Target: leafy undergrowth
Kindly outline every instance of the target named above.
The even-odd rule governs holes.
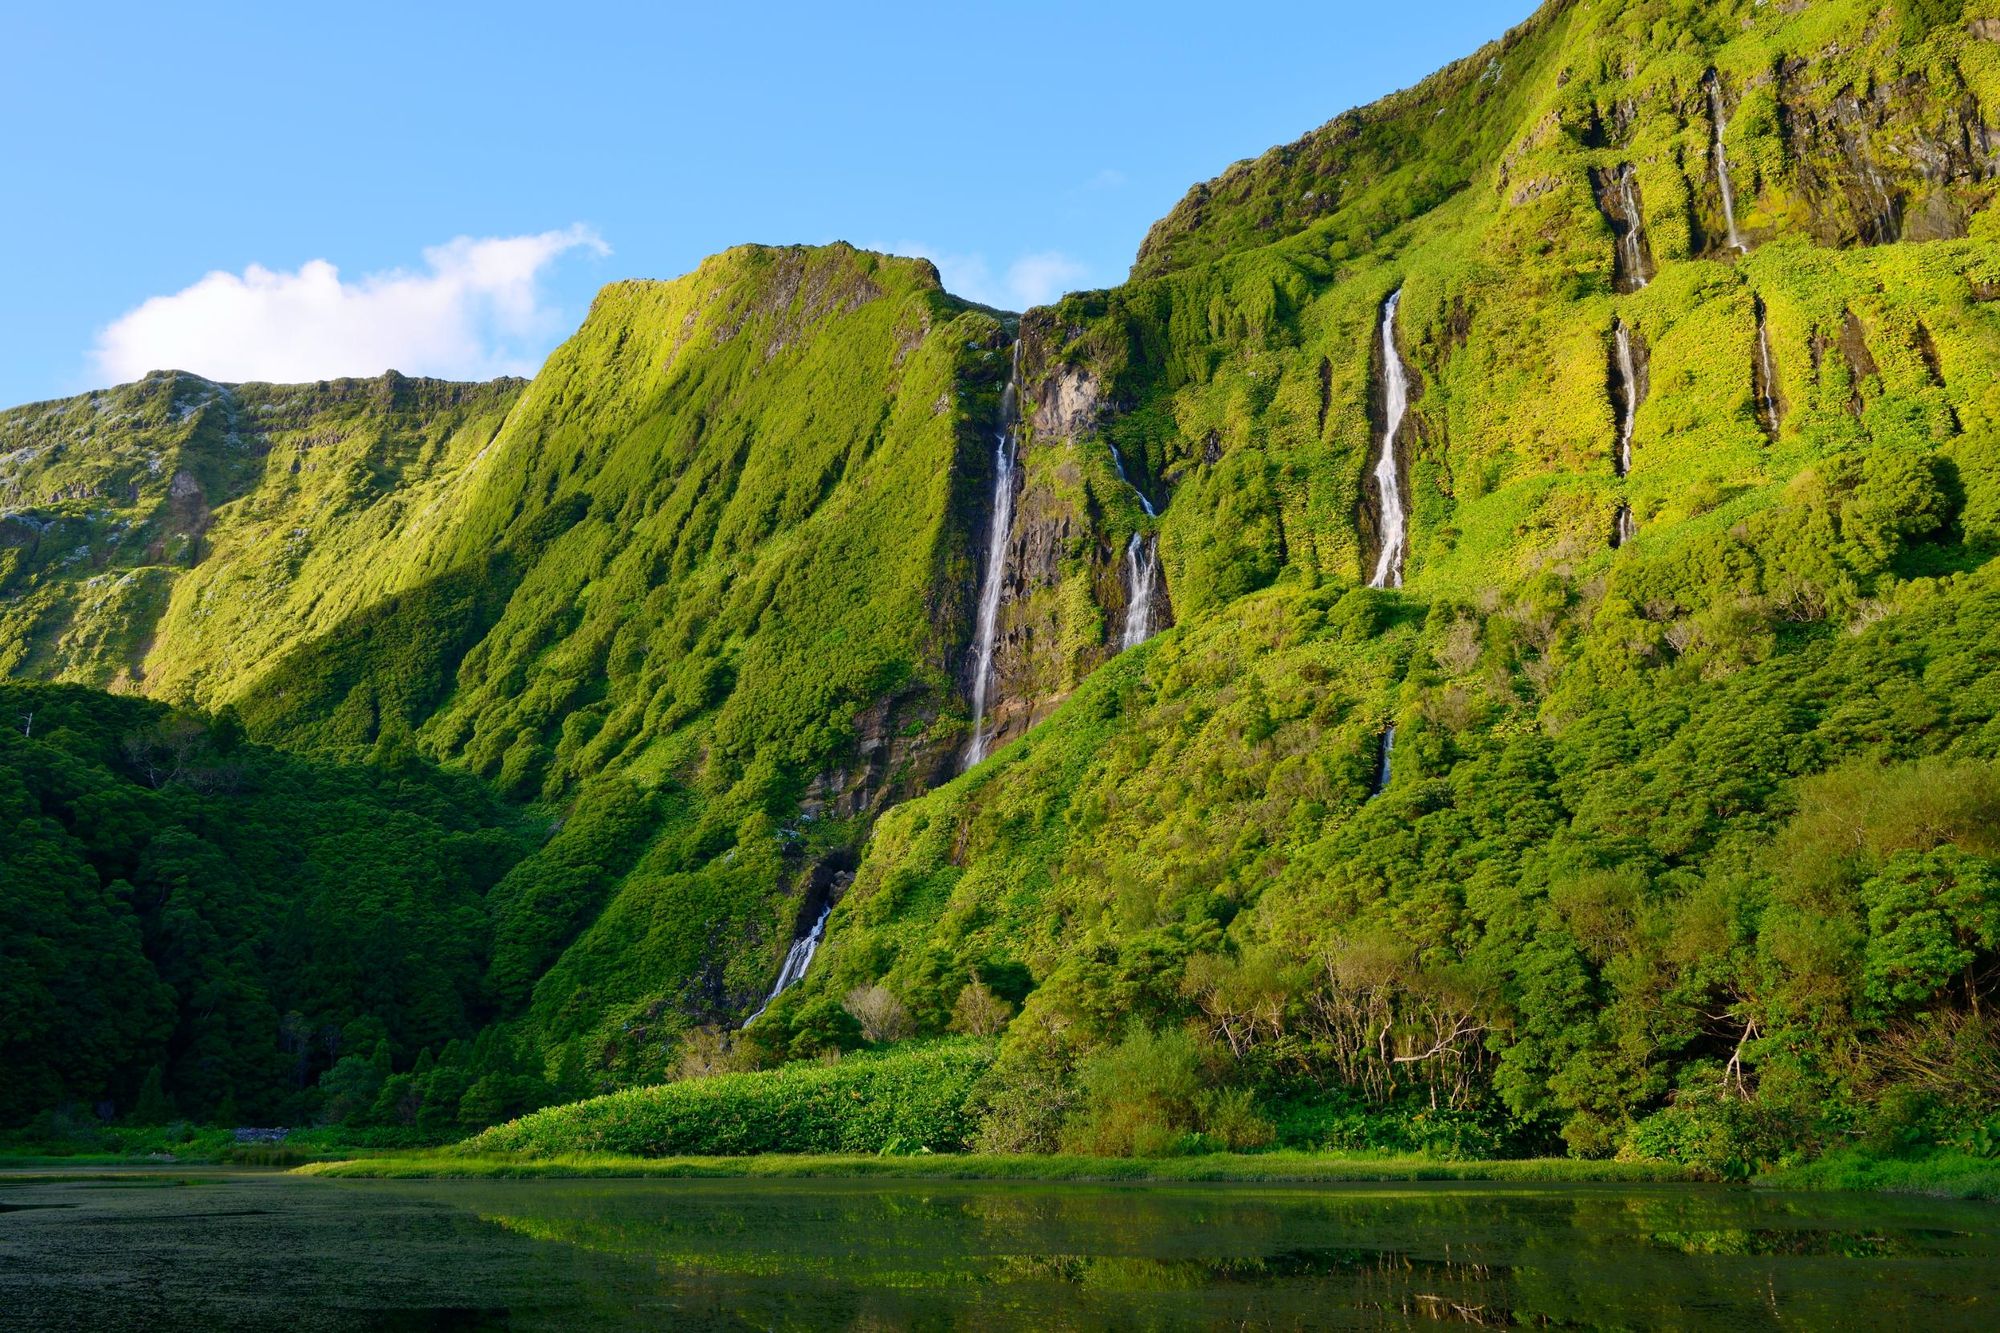
[[[651,1157],[692,1154],[821,1153],[948,1151],[968,1147],[977,1127],[974,1092],[993,1061],[993,1042],[962,1038],[906,1047],[876,1055],[856,1055],[831,1064],[797,1063],[766,1072],[728,1074],[624,1091],[569,1105],[553,1107],[495,1127],[467,1141],[460,1150],[468,1154],[523,1153],[537,1156],[609,1152]]]
[[[1978,1156],[1961,1150],[1940,1149],[1888,1156],[1859,1148],[1831,1154],[1802,1166],[1757,1177],[1755,1183],[1763,1187],[1814,1190],[1857,1190],[1928,1195],[1949,1198],[2000,1201],[2000,1158]]]
[[[375,1178],[586,1178],[590,1177],[777,1178],[854,1177],[1060,1181],[1190,1181],[1314,1182],[1483,1181],[1534,1183],[1585,1182],[1668,1182],[1701,1179],[1697,1173],[1670,1163],[1545,1158],[1489,1161],[1447,1161],[1414,1156],[1350,1156],[1280,1151],[1260,1154],[1211,1154],[1198,1157],[1142,1158],[1065,1155],[936,1154],[916,1156],[869,1156],[833,1154],[647,1157],[612,1154],[566,1154],[554,1156],[425,1154],[324,1163],[299,1168],[306,1175]]]

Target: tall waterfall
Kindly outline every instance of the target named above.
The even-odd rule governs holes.
[[[1714,129],[1714,153],[1727,231],[1728,246],[1740,253],[1747,253],[1747,247],[1740,236],[1735,215],[1735,198],[1724,141],[1727,122],[1723,106],[1719,77],[1711,71],[1708,81],[1708,93]]]
[[[1018,339],[1013,347],[1012,366],[1001,400],[1000,427],[995,438],[995,484],[991,511],[989,541],[981,587],[975,643],[972,706],[974,733],[964,758],[964,767],[969,769],[984,759],[990,739],[986,725],[999,608],[1004,587],[1006,559],[1010,541],[1013,505],[1020,346]]]
[[[1136,531],[1128,543],[1126,558],[1127,610],[1121,638],[1121,650],[1139,646],[1152,634],[1152,605],[1158,581],[1157,537]],[[1148,518],[1157,517],[1155,508],[1145,494],[1128,477],[1119,451],[1114,444],[1109,447],[1118,478],[1132,491]]]
[[[1614,461],[1616,475],[1623,477],[1629,474],[1632,464],[1632,446],[1636,417],[1640,404],[1638,377],[1630,328],[1621,318],[1613,326],[1621,389],[1620,432],[1617,453]]]
[[[742,1027],[746,1028],[765,1012],[781,993],[803,978],[823,937],[832,908],[830,903],[820,914],[808,934],[795,940],[786,957],[776,982],[763,1004],[744,1021]]]
[[[1614,517],[1614,527],[1612,539],[1612,549],[1620,549],[1636,536],[1636,523],[1629,504],[1621,503],[1618,508]]]
[[[1152,603],[1159,568],[1155,540],[1145,534],[1134,533],[1127,547],[1127,579],[1129,596],[1120,649],[1129,649],[1144,643],[1151,633]]]
[[[1636,167],[1627,163],[1620,171],[1618,183],[1621,207],[1625,220],[1625,228],[1617,243],[1630,291],[1644,290],[1651,278],[1647,272],[1647,255],[1644,243],[1643,220],[1636,190]]]
[[[1776,373],[1767,320],[1761,302],[1757,306],[1757,332],[1759,367],[1759,406],[1770,435],[1775,440],[1780,432],[1780,414],[1777,393]]]
[[[1370,587],[1378,588],[1402,587],[1407,544],[1407,521],[1396,452],[1396,440],[1408,410],[1407,374],[1396,344],[1396,321],[1402,293],[1400,287],[1384,304],[1381,328],[1385,383],[1384,430],[1380,454],[1374,473],[1380,497],[1380,528],[1381,550]]]

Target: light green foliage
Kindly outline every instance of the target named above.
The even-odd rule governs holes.
[[[878,1056],[851,1056],[830,1064],[794,1064],[771,1072],[726,1074],[631,1090],[542,1112],[486,1131],[462,1146],[467,1154],[507,1152],[543,1155],[608,1152],[643,1156],[945,1151],[964,1149],[973,1131],[972,1092],[992,1059],[990,1042],[956,1039]]]
[[[393,1021],[391,1068],[338,1064],[329,1091],[372,1123],[432,1134],[720,1060],[719,1036],[761,998],[803,913],[844,887],[813,970],[725,1054],[744,1063],[826,1058],[898,1032],[998,1031],[997,1050],[967,1044],[690,1081],[525,1120],[505,1143],[552,1152],[602,1145],[654,1152],[909,1145],[1152,1153],[1231,1145],[1664,1157],[1729,1177],[1849,1139],[1955,1142],[2000,1092],[2000,1049],[1987,1026],[2000,958],[2000,573],[2000,232],[1977,107],[2000,101],[2000,5],[1862,0],[1554,0],[1501,44],[1196,189],[1149,237],[1130,282],[1005,321],[947,298],[927,266],[837,248],[729,251],[681,281],[614,285],[531,385],[210,386],[179,376],[0,417],[0,669],[233,704],[254,738],[322,757],[461,769],[550,832],[506,861],[438,935],[481,1043],[413,1063]],[[119,875],[59,858],[33,873],[32,930],[100,941],[93,985],[126,996],[109,1040],[77,1038],[75,1083],[138,1089],[170,1002],[145,983],[162,947],[127,924]],[[1008,744],[954,777],[998,391],[1019,332],[1022,474],[997,679]],[[1412,535],[1405,588],[1368,591],[1387,297],[1414,400],[1401,440]],[[1133,533],[1156,535],[1170,630],[1120,654],[1124,550]],[[1630,166],[1655,272],[1620,284],[1608,181]],[[1620,477],[1612,330],[1629,328],[1644,396]],[[133,854],[184,883],[228,877],[201,839],[155,838]],[[1713,150],[1712,78],[1747,254],[1729,247]],[[172,1039],[162,1094],[189,1109]],[[925,1119],[881,1121],[911,1088]]]

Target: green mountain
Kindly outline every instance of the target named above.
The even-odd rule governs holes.
[[[470,1124],[579,1092],[952,1030],[1003,1034],[979,1095],[977,1140],[993,1147],[1145,1151],[1204,1141],[1630,1152],[1731,1170],[1863,1136],[1951,1138],[2000,1098],[2000,1039],[1989,1027],[2000,945],[2000,213],[2000,2],[1555,0],[1508,37],[1426,81],[1196,187],[1146,238],[1128,283],[1014,317],[956,302],[927,264],[838,248],[733,250],[677,282],[615,284],[533,382],[218,386],[181,374],[0,415],[0,661],[11,677],[146,694],[246,731],[260,762],[335,784],[380,768],[486,792],[451,832],[501,848],[449,893],[464,942],[460,1009],[435,1023],[357,985],[286,998],[314,1030],[381,1032],[383,1056],[323,1047],[253,1101],[273,1114],[373,1100],[362,1120]],[[147,943],[157,915],[92,820],[40,793],[19,818],[56,825],[138,933],[118,967],[155,970],[182,1017],[90,1066],[43,1042],[36,1104],[124,1096],[157,1063],[160,1095],[214,1116],[220,1094],[181,1083],[198,996]],[[144,788],[132,701],[19,684],[7,711],[57,706],[96,718],[88,787]],[[825,947],[744,1034],[729,1036],[819,934]],[[0,886],[24,896],[42,873],[9,850]]]

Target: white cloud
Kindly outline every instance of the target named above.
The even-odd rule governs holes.
[[[1086,265],[1060,252],[1051,251],[1021,256],[1008,265],[1003,273],[996,274],[986,257],[981,253],[951,254],[912,240],[875,249],[930,259],[938,268],[947,290],[970,301],[1016,312],[1051,302],[1068,291],[1080,289],[1091,274]]]
[[[461,237],[424,251],[425,271],[394,270],[344,282],[334,264],[316,258],[293,272],[276,272],[253,263],[241,274],[215,271],[180,292],[149,299],[100,331],[93,354],[98,371],[112,381],[132,380],[154,369],[182,369],[220,380],[289,382],[378,374],[388,369],[458,378],[534,373],[547,341],[561,331],[559,313],[544,303],[540,279],[556,258],[580,248],[607,255],[610,248],[590,229],[579,225],[535,235],[498,238]]]

